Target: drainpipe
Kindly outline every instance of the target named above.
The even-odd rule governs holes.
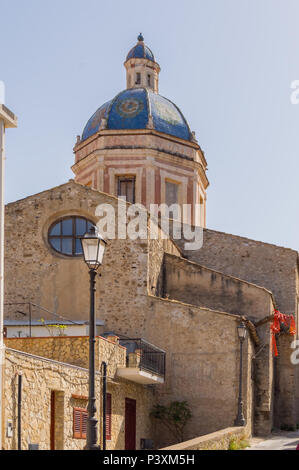
[[[21,425],[22,411],[22,372],[19,372],[18,375],[18,420],[17,424],[18,430],[18,450],[22,450],[21,437],[22,429]]]
[[[107,366],[106,362],[103,361],[102,363],[103,377],[103,385],[102,389],[103,401],[103,450],[106,450],[106,400],[107,380]]]

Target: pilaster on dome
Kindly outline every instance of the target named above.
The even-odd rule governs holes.
[[[137,38],[137,44],[128,52],[124,66],[125,65],[127,72],[127,89],[142,87],[148,88],[158,94],[158,78],[160,70],[160,66],[155,60],[154,54],[149,47],[145,45],[143,33],[140,33]]]

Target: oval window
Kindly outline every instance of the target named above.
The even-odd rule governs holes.
[[[78,256],[82,255],[82,248],[80,239],[84,234],[90,230],[90,228],[95,226],[92,222],[82,217],[73,216],[71,217],[67,217],[53,223],[50,228],[48,232],[48,239],[51,246],[54,250],[65,255],[72,256]]]

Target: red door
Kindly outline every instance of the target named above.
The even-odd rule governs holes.
[[[125,401],[125,450],[135,450],[136,448],[136,401],[132,399],[126,398]]]

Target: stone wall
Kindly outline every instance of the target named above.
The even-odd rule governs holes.
[[[291,344],[294,340],[294,336],[285,334],[279,336],[277,339],[277,343],[278,355],[275,359],[275,386],[276,390],[275,399],[275,423],[276,427],[283,427],[284,429],[295,430],[299,421],[299,408],[298,404],[299,386],[298,379],[299,375],[298,366],[291,363],[291,353],[295,350],[291,349]]]
[[[171,446],[161,449],[162,451],[168,450],[172,451],[181,452],[188,450],[229,450],[229,446],[232,440],[238,441],[247,438],[246,432],[245,432],[243,427],[231,427],[190,440]]]
[[[74,215],[82,216],[96,223],[98,219],[95,215],[96,207],[102,203],[107,203],[114,207],[117,215],[118,205],[117,199],[70,181],[63,185],[16,202],[6,205],[5,278],[5,303],[22,302],[32,302],[71,320],[87,320],[89,316],[89,280],[88,269],[82,258],[65,256],[54,251],[48,243],[48,230],[52,223],[62,217]],[[108,242],[101,271],[101,278],[97,277],[96,314],[98,319],[102,319],[112,311],[122,313],[136,308],[140,308],[147,292],[147,265],[148,255],[147,240],[130,240],[116,239]],[[33,308],[33,319],[47,318],[54,320],[55,316]],[[14,318],[19,307],[13,306],[6,306],[6,317]]]
[[[165,404],[177,400],[185,400],[189,403],[193,417],[186,430],[186,439],[191,438],[233,425],[237,414],[238,387],[239,381],[239,340],[237,334],[237,325],[240,317],[178,302],[149,297],[148,314],[144,325],[143,334],[148,340],[166,351],[166,380],[164,385],[159,386],[156,390],[158,401]],[[252,410],[253,392],[251,378],[251,362],[253,351],[250,337],[244,347],[244,373],[243,377],[244,405],[245,414],[250,432],[252,428]],[[158,426],[159,446],[174,444],[173,439],[162,426]],[[123,326],[120,320],[119,329]]]
[[[89,366],[89,336],[83,336],[81,337],[55,337],[27,338],[6,338],[5,341],[6,346],[11,348],[54,360],[86,368]],[[95,344],[95,366],[98,371],[103,360],[107,363],[107,372],[109,376],[114,377],[118,366],[126,366],[126,349],[118,344],[101,337],[96,337]]]
[[[244,280],[265,288],[273,293],[276,306],[282,313],[291,314],[295,316],[298,337],[299,324],[298,309],[299,290],[298,281],[298,253],[290,249],[208,229],[204,229],[203,246],[200,250],[190,251],[184,251],[184,239],[175,241],[186,258],[207,267]],[[291,341],[284,336],[281,340],[282,345],[280,353],[275,366],[276,377],[275,381],[276,397],[274,406],[275,422],[277,427],[284,426],[295,428],[299,420],[299,408],[293,397],[299,396],[299,368],[291,363],[290,358],[292,351],[290,347]]]
[[[164,259],[164,280],[163,291],[165,296],[170,298],[191,304],[245,316],[253,320],[258,320],[272,314],[273,308],[273,303],[271,293],[265,289],[210,269],[176,256],[171,255],[166,253]]]
[[[22,449],[27,450],[29,443],[38,443],[41,450],[50,450],[51,404],[51,392],[55,391],[55,408],[57,412],[55,431],[55,443],[57,449],[70,449],[79,450],[84,448],[86,439],[73,439],[73,407],[86,408],[88,392],[88,371],[82,368],[39,357],[23,352],[10,349],[6,349],[4,384],[4,412],[3,421],[4,449],[17,449],[17,374],[21,372],[23,377],[22,396]],[[153,390],[144,386],[123,380],[116,380],[108,374],[107,392],[112,394],[112,440],[107,442],[107,449],[114,450],[125,449],[125,398],[131,398],[136,400],[137,427],[136,432],[136,448],[140,449],[140,438],[153,439],[153,424],[149,416],[154,402],[154,394]],[[101,396],[102,384],[101,375],[98,371],[96,375],[97,417],[99,421],[99,442],[102,443],[102,401]],[[13,423],[13,434],[11,438],[7,437],[6,428],[9,421]],[[62,415],[62,407],[64,407],[64,411]]]
[[[160,229],[158,230],[159,238],[156,240],[148,240],[148,293],[151,295],[163,296],[164,290],[163,282],[165,282],[163,278],[164,257],[165,253],[167,253],[180,257],[181,256],[181,252],[173,242],[172,240],[168,239],[162,239],[163,233]]]
[[[12,349],[23,351],[34,355],[51,359],[57,361],[72,364],[79,367],[88,368],[88,337],[61,337],[43,337],[37,338],[33,337],[17,338],[5,338],[5,342],[6,346]],[[96,368],[98,369],[98,356],[97,358]]]
[[[176,242],[188,259],[207,267],[255,284],[263,287],[272,292],[277,303],[278,309],[287,314],[292,314],[297,313],[296,278],[298,267],[298,253],[293,250],[245,238],[208,229],[204,229],[203,244],[201,250],[189,251],[184,252],[184,240],[179,240]]]
[[[29,443],[39,444],[40,450],[50,450],[51,409],[51,391],[57,391],[63,396],[65,408],[63,416],[57,415],[57,424],[64,418],[63,428],[64,432],[64,449],[83,449],[86,441],[73,438],[72,392],[79,395],[88,395],[88,375],[86,370],[47,360],[12,350],[7,349],[5,362],[4,403],[4,449],[9,450],[17,450],[17,401],[18,391],[17,384],[18,378],[17,374],[22,372],[22,449],[27,451]],[[6,428],[8,421],[12,421],[13,429],[13,434],[12,438],[7,437]],[[100,380],[97,376],[97,389],[100,385]],[[62,443],[55,440],[61,450]]]
[[[256,348],[253,360],[253,372],[252,377],[254,381],[255,388],[254,401],[254,433],[257,435],[264,436],[270,434],[274,425],[274,399],[275,395],[274,382],[274,363],[271,338],[271,332],[269,323],[266,323],[257,328],[259,339],[259,344]]]

